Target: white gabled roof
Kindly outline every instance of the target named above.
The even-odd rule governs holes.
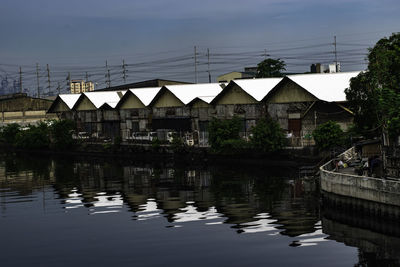
[[[350,87],[350,79],[357,76],[361,71],[357,71],[355,72],[350,72],[315,74],[306,74],[292,75],[286,76],[291,80],[296,83],[319,99],[330,102],[337,101],[345,101],[346,99],[345,89]]]
[[[80,96],[80,94],[60,94],[59,96],[62,101],[67,105],[69,109],[72,109],[75,104],[79,98]]]
[[[146,106],[148,106],[157,94],[160,91],[161,87],[150,87],[148,88],[137,88],[129,89],[132,93],[138,97],[141,102]]]
[[[260,101],[283,79],[284,78],[259,78],[257,79],[247,79],[233,80],[232,82],[236,83],[239,87],[240,87],[247,93],[255,99],[255,100]]]
[[[168,89],[172,93],[180,100],[186,105],[190,102],[197,97],[200,98],[202,97],[206,99],[208,98],[217,96],[222,90],[222,89],[219,83],[208,83],[206,84],[198,84],[176,85],[165,85],[164,87]]]
[[[97,92],[93,91],[95,92],[87,92],[83,93],[93,104],[96,108],[100,108],[102,105],[107,104],[111,107],[114,108],[118,103],[120,99],[125,93],[127,91],[103,91]]]

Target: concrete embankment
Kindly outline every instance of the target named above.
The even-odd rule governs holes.
[[[393,179],[378,178],[348,174],[335,171],[335,165],[333,161],[329,161],[320,168],[321,190],[326,198],[340,205],[350,205],[357,206],[361,209],[371,209],[376,210],[376,213],[385,213],[394,215],[397,217],[399,216],[400,200],[400,181]],[[339,157],[348,159],[355,156],[354,147],[340,155]]]

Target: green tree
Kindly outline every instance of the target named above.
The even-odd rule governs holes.
[[[9,145],[15,145],[16,139],[17,134],[21,131],[21,128],[19,124],[13,123],[11,124],[9,124],[3,127],[2,127],[0,135],[2,141]]]
[[[336,122],[332,121],[328,121],[328,122],[321,124],[314,130],[312,135],[313,135],[317,147],[318,147],[323,150],[327,150],[338,146],[342,146],[344,142],[344,134],[340,127]]]
[[[251,145],[254,149],[259,150],[265,152],[272,152],[280,149],[283,147],[285,140],[284,135],[282,130],[277,122],[271,119],[263,119],[258,121],[256,126],[252,128],[251,133],[250,141]]]
[[[50,144],[49,127],[46,123],[42,122],[41,122],[36,125],[29,125],[28,128],[19,132],[16,137],[16,146],[22,148],[34,149],[43,148],[48,148],[49,144]]]
[[[286,66],[285,62],[279,59],[273,59],[269,58],[264,60],[257,65],[257,73],[256,77],[258,78],[277,77],[282,77],[283,75],[281,71],[286,70],[285,66]]]
[[[214,150],[220,150],[223,146],[228,140],[240,140],[239,134],[241,127],[241,122],[240,118],[235,117],[229,120],[211,119],[209,126],[209,142],[211,146]]]
[[[367,70],[351,80],[350,88],[345,91],[347,98],[352,109],[355,113],[355,123],[358,130],[363,133],[367,133],[382,126],[385,132],[387,130],[391,136],[397,136],[400,132],[400,112],[398,109],[400,102],[400,33],[395,33],[390,37],[379,40],[373,48],[369,50],[368,59],[369,62]]]
[[[60,149],[64,149],[69,147],[75,144],[75,140],[72,137],[72,131],[73,131],[75,127],[75,123],[73,121],[69,120],[53,120],[55,121],[51,121],[51,125],[50,129],[51,137],[52,142],[55,148]]]

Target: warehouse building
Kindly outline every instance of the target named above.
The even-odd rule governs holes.
[[[226,84],[201,84],[165,85],[160,87],[140,88],[132,88],[126,91],[91,92],[78,95],[59,95],[49,110],[49,113],[57,113],[60,117],[72,118],[76,121],[78,131],[86,132],[91,137],[114,138],[121,135],[123,141],[130,141],[137,132],[154,132],[159,139],[166,140],[171,132],[178,133],[182,135],[190,133],[196,144],[207,144],[208,124],[213,118],[228,119],[235,117],[241,118],[243,122],[241,134],[244,138],[248,138],[252,127],[256,124],[259,119],[269,117],[278,121],[280,125],[292,139],[293,147],[313,144],[310,134],[320,124],[329,120],[333,120],[339,123],[345,131],[353,121],[353,113],[345,107],[345,95],[344,90],[349,87],[351,78],[357,76],[359,72],[349,72],[347,73],[290,75],[282,78],[270,78],[234,80]]]

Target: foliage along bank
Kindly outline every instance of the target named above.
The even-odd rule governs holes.
[[[77,141],[72,138],[72,132],[74,129],[74,122],[69,120],[48,120],[50,121],[40,122],[36,125],[29,125],[24,127],[15,123],[9,124],[0,128],[0,142],[4,145],[9,147],[25,149],[48,149],[63,150],[68,149],[75,145]]]

